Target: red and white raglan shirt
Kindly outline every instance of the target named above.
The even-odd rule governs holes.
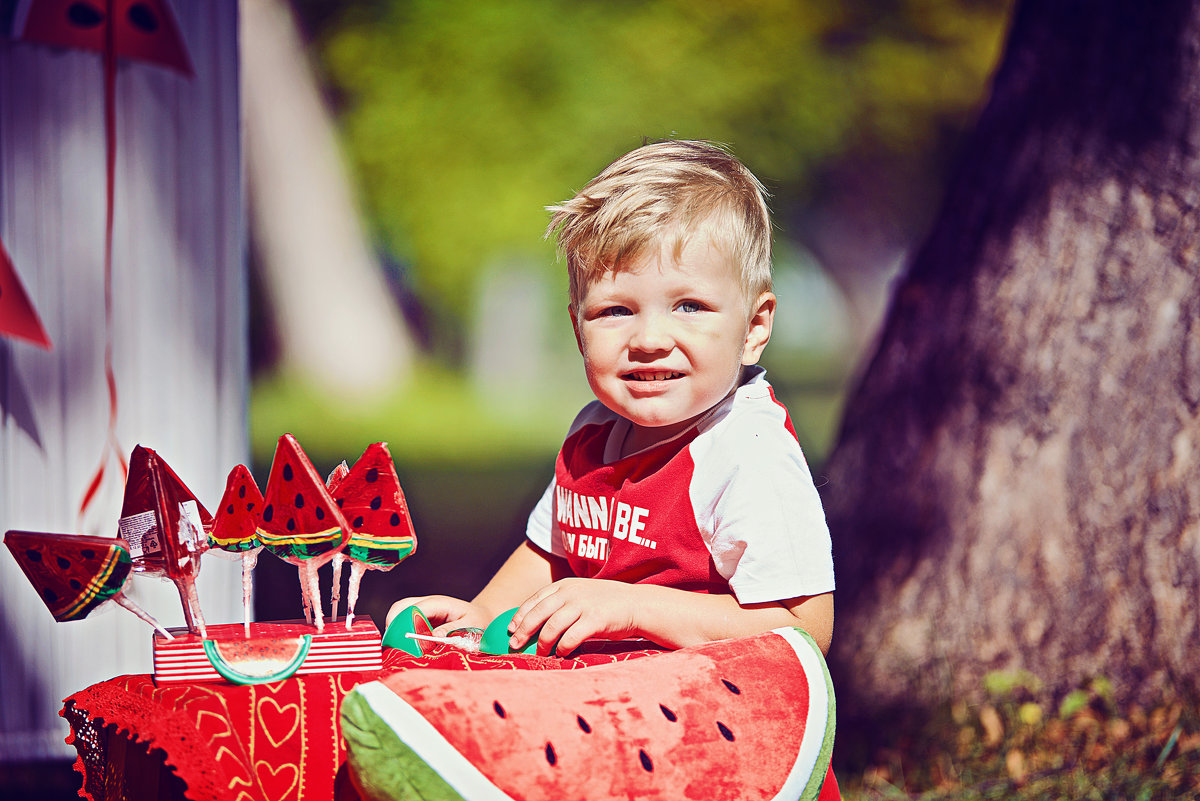
[[[832,592],[834,581],[830,536],[820,500],[786,409],[776,399],[761,367],[748,368],[734,393],[677,436],[621,459],[620,450],[632,424],[597,402],[589,403],[576,418],[557,458],[555,478],[530,516],[527,538],[543,551],[565,558],[576,576],[661,585],[697,592],[732,593],[742,605]]]

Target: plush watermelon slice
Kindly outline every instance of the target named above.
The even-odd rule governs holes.
[[[350,527],[308,458],[292,435],[284,434],[278,442],[268,480],[257,537],[269,551],[278,557],[294,563],[311,562],[313,566],[322,564],[343,548],[351,533]]]
[[[390,568],[411,554],[416,549],[416,536],[395,468],[385,442],[370,445],[332,492],[332,496],[342,511],[352,530],[345,553],[352,559],[369,565]]]
[[[81,619],[120,591],[132,568],[132,560],[126,543],[119,539],[92,536],[21,531],[8,531],[3,539],[23,571],[56,620],[60,622]]]
[[[828,672],[818,647],[805,632],[789,629],[573,671],[485,671],[409,670],[361,685],[344,698],[341,715],[353,781],[364,799],[584,801],[601,798],[728,800],[817,799],[829,764],[834,732],[834,700]]]
[[[257,536],[260,516],[264,503],[263,496],[247,467],[239,464],[235,466],[228,476],[225,490],[215,516],[209,539],[211,545],[232,552],[243,552],[252,550],[262,545]]]

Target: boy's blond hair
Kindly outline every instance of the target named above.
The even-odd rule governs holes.
[[[672,247],[676,259],[692,236],[705,235],[734,262],[740,272],[742,289],[748,303],[771,289],[771,231],[766,190],[758,179],[723,146],[703,141],[668,140],[644,145],[615,160],[571,199],[547,208],[553,215],[545,235],[554,238],[568,265],[571,307],[577,309],[589,284],[606,272],[617,270],[656,247]]]

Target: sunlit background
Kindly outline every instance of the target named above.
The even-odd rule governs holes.
[[[522,535],[524,518],[551,475],[553,454],[574,413],[589,397],[567,318],[565,274],[544,234],[547,205],[569,197],[613,158],[651,138],[700,138],[726,143],[769,186],[776,227],[775,281],[780,303],[774,338],[763,359],[817,475],[836,434],[841,398],[871,342],[887,301],[889,283],[937,210],[942,186],[996,63],[1010,3],[1000,0],[878,0],[589,2],[541,0],[449,4],[429,1],[250,0],[243,5],[243,81],[251,226],[253,383],[250,428],[256,473],[263,484],[276,438],[292,431],[321,470],[355,459],[370,441],[390,443],[421,542],[415,556],[389,573],[368,575],[359,608],[381,622],[391,600],[428,591],[472,595]],[[293,570],[266,559],[258,571],[258,615],[264,619],[294,615],[300,606]]]

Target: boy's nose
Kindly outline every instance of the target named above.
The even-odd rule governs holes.
[[[674,339],[671,333],[669,320],[665,320],[662,315],[653,314],[639,315],[641,319],[630,337],[629,346],[632,350],[647,352],[670,351],[674,345]]]

